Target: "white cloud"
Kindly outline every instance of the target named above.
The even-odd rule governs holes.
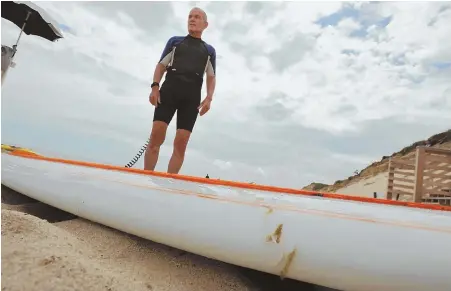
[[[451,62],[451,5],[445,2],[417,3],[371,3],[232,2],[198,2],[207,11],[210,24],[204,35],[205,40],[216,48],[218,80],[211,112],[199,118],[191,141],[182,173],[269,184],[300,187],[316,180],[332,182],[403,146],[401,142],[410,142],[445,129],[451,124],[451,69],[437,69],[433,64]],[[169,36],[186,34],[186,19],[191,4],[187,2],[167,3],[41,2],[41,6],[72,30],[65,38],[54,44],[32,36],[23,36],[16,61],[18,66],[10,71],[2,92],[3,139],[54,151],[63,146],[65,155],[125,165],[146,140],[151,126],[153,109],[148,102],[149,87],[155,65]],[[171,153],[175,126],[172,122],[157,170],[165,170]],[[2,43],[12,45],[19,32],[18,28],[2,19]],[[321,26],[318,19],[336,13],[337,25]],[[372,136],[381,127],[393,136],[384,140],[379,134],[375,142]],[[357,10],[353,17],[340,11],[341,7],[353,7]],[[377,24],[386,17],[391,17],[391,21],[385,28]],[[351,136],[359,145],[341,146]],[[348,148],[363,151],[353,158]],[[16,133],[12,127],[20,124],[22,130]],[[63,141],[70,132],[72,144]],[[376,149],[371,143],[383,145],[384,149]],[[423,131],[417,129],[407,124],[418,124]],[[88,150],[77,143],[91,144]],[[41,131],[46,133],[47,138],[39,139]],[[142,167],[142,159],[136,166]]]
[[[215,159],[213,162],[214,165],[218,167],[222,170],[228,170],[232,168],[232,163],[227,161],[223,161],[218,159]]]
[[[348,36],[354,31],[359,29],[361,28],[361,24],[354,20],[349,18],[345,18],[345,19],[339,22],[337,26],[337,28],[341,31],[342,31]]]

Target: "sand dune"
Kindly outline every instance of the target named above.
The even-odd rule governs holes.
[[[388,172],[383,172],[379,174],[365,179],[358,180],[342,188],[340,188],[333,192],[337,193],[351,195],[355,196],[372,197],[374,192],[377,192],[377,198],[384,198],[386,197],[388,178]]]

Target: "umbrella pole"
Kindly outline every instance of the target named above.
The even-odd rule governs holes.
[[[14,52],[15,55],[15,51],[18,44],[20,40],[22,34],[26,26],[28,20],[31,14],[31,11],[28,11],[26,18],[23,25],[21,29],[21,31],[19,35],[15,45],[13,46]]]
[[[13,45],[13,54],[11,58],[10,63],[5,70],[6,71],[2,71],[1,80],[1,85],[3,85],[4,81],[15,56],[17,49],[18,44],[20,40],[22,34],[26,26],[28,20],[31,14],[31,11],[28,11],[26,18],[22,27],[19,35],[15,45]]]

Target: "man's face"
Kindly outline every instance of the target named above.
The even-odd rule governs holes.
[[[188,19],[188,31],[191,32],[201,32],[206,28],[208,24],[204,19],[204,15],[202,11],[198,9],[194,9],[190,11]]]

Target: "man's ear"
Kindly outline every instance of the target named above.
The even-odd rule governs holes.
[[[206,29],[207,28],[209,23],[208,23],[206,20],[204,29]]]

